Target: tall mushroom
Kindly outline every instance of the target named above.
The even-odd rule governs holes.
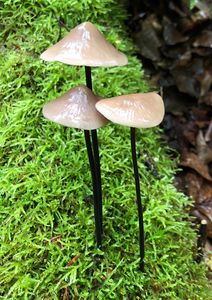
[[[107,99],[103,99],[96,103],[96,107],[99,112],[109,120],[115,123],[131,127],[131,148],[133,164],[135,180],[138,213],[139,225],[139,235],[140,257],[140,267],[143,272],[144,270],[144,234],[143,215],[143,211],[141,199],[140,188],[139,175],[137,163],[136,153],[136,149],[135,128],[147,128],[157,126],[162,121],[164,114],[164,106],[162,98],[158,94],[154,93],[140,93],[134,94],[124,95]]]
[[[95,173],[95,164],[92,149],[91,143],[89,137],[89,130],[93,130],[103,126],[108,122],[105,117],[104,117],[96,110],[95,105],[98,99],[92,92],[92,91],[85,86],[82,85],[69,90],[63,95],[45,105],[43,109],[43,115],[48,119],[64,126],[76,128],[85,130],[84,132],[87,148],[89,161],[91,169],[93,187],[94,199],[94,210],[96,234],[97,246],[101,247],[102,240],[101,235],[101,222],[99,205],[98,201],[98,192],[96,184]]]
[[[127,56],[118,51],[107,41],[99,30],[90,22],[84,22],[73,29],[60,41],[42,53],[40,57],[44,60],[49,61],[58,61],[70,65],[85,66],[86,82],[87,87],[92,90],[91,67],[103,67],[122,66],[128,63]],[[102,231],[102,200],[101,177],[99,151],[97,133],[96,129],[92,129],[91,133],[93,145],[92,147],[94,155],[95,172],[94,176],[98,192],[97,195],[99,206],[99,210],[101,229]],[[90,133],[86,131],[86,140],[90,140]]]

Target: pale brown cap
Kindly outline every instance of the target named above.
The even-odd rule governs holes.
[[[132,127],[141,128],[147,128],[157,126],[163,120],[164,114],[164,104],[162,98],[156,93],[142,93],[125,95],[111,98],[107,99],[103,99],[99,101],[96,105],[97,110],[109,120],[115,123]]]
[[[126,55],[120,52],[114,48],[114,46],[107,41],[102,34],[92,23],[88,22],[84,22],[73,29],[64,38],[41,54],[41,59],[48,61],[57,61],[65,63],[70,65],[87,66],[103,66],[105,67],[126,65],[128,62]]]
[[[96,110],[95,105],[99,98],[95,96],[90,89],[83,85],[69,90],[69,91],[55,100],[48,103],[44,106],[43,111],[43,115],[48,119],[64,126],[82,129],[89,130],[96,129],[105,125],[109,121]]]

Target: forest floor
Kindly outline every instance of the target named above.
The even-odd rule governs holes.
[[[42,109],[45,104],[75,86],[86,82],[83,68],[70,66],[59,63],[44,63],[39,57],[44,50],[57,41],[59,31],[57,20],[60,16],[69,29],[87,20],[95,23],[109,41],[128,56],[129,65],[118,68],[94,68],[92,72],[94,90],[96,94],[108,97],[139,92],[145,92],[150,89],[144,79],[141,65],[135,54],[135,47],[128,35],[124,22],[127,18],[125,10],[113,0],[71,1],[20,1],[0,1],[1,12],[0,79],[1,94],[0,125],[0,259],[0,297],[5,300],[30,299],[158,299],[185,300],[189,299],[206,300],[211,298],[204,264],[195,262],[198,252],[196,244],[197,240],[197,232],[192,229],[192,219],[186,211],[192,201],[174,187],[174,180],[178,162],[171,159],[173,152],[160,135],[164,132],[158,128],[137,131],[138,162],[141,178],[141,187],[144,210],[145,234],[145,273],[139,272],[138,224],[133,173],[130,151],[129,128],[110,124],[98,131],[101,159],[103,191],[104,239],[102,251],[95,248],[91,179],[82,132],[71,128],[66,129],[45,119],[42,115]],[[62,36],[67,34],[64,28]]]
[[[194,200],[189,213],[196,218],[194,223],[199,225],[199,236],[198,245],[210,272],[212,271],[212,122],[211,118],[212,114],[212,41],[212,14],[210,2],[204,1],[197,1],[189,8],[189,1],[171,1],[163,3],[159,1],[157,5],[151,5],[151,2],[141,1],[139,3],[129,4],[131,16],[128,21],[132,36],[138,45],[141,60],[144,66],[146,78],[152,87],[161,88],[166,109],[166,114],[162,127],[164,131],[164,137],[170,147],[176,151],[181,156],[178,164],[179,170],[175,177],[175,187]],[[177,157],[173,154],[173,160]]]

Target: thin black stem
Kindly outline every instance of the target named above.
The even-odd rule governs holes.
[[[60,41],[62,33],[62,27],[66,29],[68,31],[69,31],[68,27],[66,25],[63,20],[64,19],[58,18],[57,17],[57,21],[59,28],[59,33],[57,41],[58,43]]]
[[[131,127],[131,148],[133,164],[135,180],[136,191],[137,205],[138,212],[139,226],[139,237],[140,257],[140,268],[143,273],[144,271],[144,232],[143,215],[143,211],[141,199],[140,186],[139,174],[138,169],[136,151],[136,145],[135,128]]]
[[[93,191],[94,207],[95,227],[96,235],[97,247],[100,248],[101,248],[102,244],[102,240],[101,225],[99,212],[98,199],[98,190],[96,182],[96,176],[95,165],[92,147],[90,138],[90,134],[89,130],[84,130],[84,134],[86,143],[87,150],[90,166],[92,178]]]
[[[64,28],[69,32],[70,31],[68,27],[66,25],[64,21],[61,17],[57,18],[56,18],[58,25],[61,30],[62,26]],[[60,33],[61,35],[61,32]],[[60,37],[61,39],[61,36]]]
[[[89,66],[85,66],[85,70],[86,80],[86,85],[91,91],[92,89],[92,82],[91,71],[91,67]]]
[[[98,141],[97,132],[96,130],[92,130],[91,132],[92,138],[93,147],[94,157],[96,165],[97,182],[98,196],[99,214],[100,217],[101,231],[103,234],[103,220],[102,203],[102,196],[101,179],[101,172],[100,161],[99,152]]]
[[[101,227],[101,232],[103,232],[103,227],[102,222],[103,217],[102,208],[102,197],[101,178],[101,170],[99,153],[98,138],[96,129],[92,130],[91,129],[92,140],[94,157],[96,176],[96,181],[98,192],[98,200],[97,198],[99,212]],[[92,82],[91,71],[91,67],[87,66],[85,66],[86,84],[87,87],[91,90],[92,90]]]

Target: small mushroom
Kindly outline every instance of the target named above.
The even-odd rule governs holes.
[[[128,63],[127,56],[115,49],[115,47],[106,40],[102,34],[92,23],[88,22],[84,22],[73,29],[64,38],[41,54],[41,59],[48,61],[57,61],[65,63],[65,64],[81,66],[102,66],[107,67],[116,66],[120,66],[124,65]]]
[[[95,169],[96,167],[94,159],[89,130],[98,128],[105,125],[108,121],[96,110],[95,105],[99,98],[92,93],[92,91],[85,86],[82,85],[71,89],[63,95],[57,98],[57,99],[46,104],[43,109],[43,115],[48,119],[56,123],[69,127],[84,129],[85,138],[89,161],[91,169],[93,187],[94,199],[94,209],[96,233],[97,246],[101,248],[101,219],[99,205],[98,200],[98,187],[96,184],[96,177]]]
[[[156,126],[162,122],[164,114],[164,106],[162,98],[156,93],[152,92],[150,93],[143,93],[124,95],[116,97],[105,99],[100,100],[96,105],[97,110],[102,114],[108,119],[113,122],[119,124],[137,128],[148,128]]]
[[[43,109],[43,115],[47,118],[59,124],[69,127],[87,130],[91,130],[99,128],[103,126],[108,122],[107,119],[96,110],[95,105],[99,99],[94,95],[90,89],[83,85],[81,85],[69,90],[64,94],[53,101],[46,104]]]
[[[115,47],[107,41],[99,30],[90,22],[84,22],[73,29],[61,40],[57,43],[49,48],[40,55],[41,59],[48,61],[57,61],[72,65],[85,66],[86,82],[87,87],[92,91],[91,66],[100,66],[104,67],[121,66],[126,65],[128,62],[127,56],[115,49]],[[97,132],[96,129],[91,130],[92,141],[93,145],[92,145],[94,156],[96,185],[98,190],[98,198],[97,200],[100,212],[99,213],[101,221],[101,229],[103,232],[102,219],[102,201],[101,178],[101,174],[99,152]],[[89,139],[90,135],[86,137]]]
[[[140,257],[140,269],[144,272],[144,234],[143,215],[143,211],[141,199],[140,188],[139,175],[137,163],[136,152],[136,147],[135,128],[147,128],[157,126],[162,120],[164,116],[164,106],[162,98],[158,94],[154,93],[140,93],[136,94],[132,94],[115,97],[107,99],[103,99],[99,101],[96,105],[97,110],[109,120],[115,123],[131,127],[131,148],[134,172],[136,191],[138,213],[139,225],[139,235]]]

